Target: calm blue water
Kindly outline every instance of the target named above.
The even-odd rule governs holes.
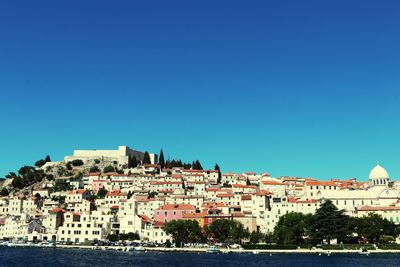
[[[179,253],[133,253],[106,251],[93,251],[89,250],[34,248],[12,248],[0,247],[0,266],[43,266],[47,267],[78,266],[147,266],[151,267],[170,266],[183,266],[187,267],[204,266],[211,266],[215,267],[220,266],[228,267],[233,266],[244,266],[248,267],[255,266],[291,267],[316,266],[344,266],[348,267],[371,266],[400,266],[400,255],[384,254],[366,256],[356,255],[335,255],[327,256],[291,254],[258,255],[246,254],[221,254],[217,255],[203,254]]]

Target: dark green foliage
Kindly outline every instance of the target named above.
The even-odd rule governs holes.
[[[321,205],[312,218],[311,225],[311,239],[315,242],[320,243],[324,241],[330,243],[330,239],[331,240],[336,238],[339,242],[348,239],[352,232],[350,228],[350,220],[349,216],[345,215],[343,210],[338,210],[336,206],[329,200],[325,200]]]
[[[136,168],[138,166],[138,162],[136,158],[136,156],[130,156],[128,159],[128,168]]]
[[[245,229],[244,230],[243,224],[235,220],[228,220],[224,219],[222,220],[217,220],[213,222],[208,226],[207,230],[208,234],[216,240],[221,243],[226,243],[229,239],[241,244],[241,240],[249,236],[249,232]]]
[[[110,242],[115,242],[119,241],[119,236],[115,234],[108,234],[107,236],[107,240],[112,241]]]
[[[216,164],[214,169],[218,171],[218,176],[217,183],[220,184],[221,182],[222,176],[222,172],[221,174],[220,168],[218,164]]]
[[[78,159],[76,159],[72,161],[71,164],[76,167],[81,166],[84,164],[82,160]]]
[[[140,240],[140,237],[138,233],[134,233],[130,232],[126,234],[119,234],[119,235],[118,239],[123,241],[128,240],[132,241],[135,240]]]
[[[103,187],[100,189],[99,190],[97,194],[97,197],[100,198],[104,198],[106,195],[108,191]]]
[[[43,170],[36,170],[36,168],[29,166],[24,166],[18,171],[18,175],[12,172],[6,176],[9,179],[13,179],[12,184],[13,187],[18,189],[22,189],[35,183],[38,182],[42,181],[46,176]]]
[[[258,231],[255,231],[251,232],[249,237],[250,243],[255,244],[259,243],[265,239],[265,235],[262,233]]]
[[[194,169],[199,170],[203,170],[203,168],[199,160],[196,160],[194,164]]]
[[[9,192],[7,189],[8,188],[3,187],[5,188],[2,188],[0,192],[0,196],[8,196]]]
[[[114,172],[115,170],[115,168],[113,166],[109,165],[110,166],[106,166],[103,170],[104,173]]]
[[[154,191],[149,191],[148,194],[148,199],[153,198],[158,195],[158,192]]]
[[[171,235],[174,240],[176,247],[180,247],[186,243],[194,243],[202,241],[206,241],[205,240],[203,233],[197,221],[191,220],[173,220],[164,224],[164,231],[169,235]]]
[[[41,159],[36,162],[35,165],[35,166],[39,168],[41,167],[48,162],[51,162],[50,156],[48,155],[44,158],[46,159]]]
[[[100,160],[98,159],[96,159],[94,160],[95,164],[99,164],[100,162]]]
[[[72,163],[71,162],[67,162],[66,165],[67,170],[72,170]]]
[[[159,158],[159,162],[158,162],[162,169],[163,168],[165,167],[165,162],[163,150],[161,149]]]
[[[43,166],[43,165],[47,162],[43,159],[36,161],[35,166],[39,168]]]
[[[357,234],[361,242],[376,243],[380,242],[381,243],[389,243],[393,239],[389,237],[396,237],[398,234],[395,224],[387,220],[376,214],[371,213],[367,216],[359,218],[353,218],[353,224],[354,230]]]
[[[54,185],[52,189],[51,187],[51,192],[58,192],[72,190],[73,188],[67,181],[63,180],[57,180]]]
[[[151,161],[149,153],[146,151],[145,151],[143,160],[143,164],[151,164]]]
[[[309,228],[312,216],[303,214],[303,213],[292,212],[282,216],[279,221],[275,227],[274,232],[275,237],[278,244],[300,244],[304,243],[307,232]]]
[[[95,165],[96,166],[92,166],[89,170],[89,172],[93,173],[97,172],[101,172],[100,171],[99,167]]]

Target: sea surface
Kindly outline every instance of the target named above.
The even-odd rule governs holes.
[[[47,267],[78,266],[108,266],[112,267],[123,266],[147,266],[151,267],[170,266],[200,267],[209,266],[215,267],[220,266],[228,267],[233,266],[259,267],[263,266],[284,267],[322,266],[326,267],[331,266],[344,266],[348,267],[371,266],[400,266],[400,254],[376,254],[367,256],[357,255],[332,254],[331,256],[324,255],[320,256],[316,254],[273,254],[272,256],[260,254],[256,255],[250,254],[222,254],[214,255],[210,254],[157,252],[127,252],[88,250],[70,249],[34,248],[16,248],[0,247],[0,266],[43,266]]]

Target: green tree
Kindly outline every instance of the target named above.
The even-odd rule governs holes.
[[[79,159],[76,159],[72,161],[71,164],[76,167],[84,165],[84,162],[83,161]]]
[[[97,192],[97,197],[100,198],[104,198],[106,195],[108,191],[103,187]]]
[[[197,221],[191,220],[173,220],[164,224],[164,230],[166,234],[171,235],[174,240],[176,247],[180,247],[184,244],[190,242],[196,242],[202,239],[202,232],[200,227]]]
[[[248,232],[239,221],[233,220],[222,219],[220,220],[216,220],[209,225],[207,229],[209,235],[218,241],[218,242],[225,243],[229,240],[233,240],[239,243],[240,243],[242,239],[249,236]]]
[[[93,173],[97,172],[101,172],[100,171],[99,167],[95,165],[95,166],[90,167],[89,172]]]
[[[115,170],[115,168],[113,166],[109,165],[107,166],[103,169],[104,174],[105,173],[114,172]]]
[[[41,160],[36,161],[35,166],[39,168],[43,166],[45,163],[46,165],[46,161],[43,159],[39,159]]]
[[[47,162],[51,162],[51,159],[49,155],[47,155],[44,160]]]
[[[222,176],[222,172],[221,174],[220,168],[218,164],[216,164],[214,169],[218,171],[218,176],[217,183],[220,184],[221,182]]]
[[[128,167],[131,168],[136,168],[138,166],[138,162],[135,155],[134,156],[130,156],[128,159]]]
[[[162,168],[166,167],[165,166],[165,162],[163,150],[161,148],[160,153],[159,160],[159,164],[161,167]]]
[[[3,187],[0,192],[0,195],[3,196],[8,196],[9,194],[9,190],[8,192],[7,188]]]
[[[309,226],[311,219],[312,215],[306,215],[302,213],[292,212],[281,216],[277,224],[274,229],[274,233],[276,240],[277,244],[296,244],[298,245],[304,243],[305,238],[307,231],[308,233]]]
[[[158,195],[158,192],[156,191],[149,191],[148,194],[148,199],[153,198]]]
[[[12,186],[15,188],[20,189],[24,188],[24,184],[22,178],[20,176],[16,176],[12,181]]]
[[[107,236],[107,240],[112,241],[110,242],[115,242],[119,241],[119,236],[115,234],[108,234]]]
[[[353,218],[354,225],[353,223],[354,230],[357,234],[360,242],[365,243],[371,243],[386,242],[391,238],[385,238],[389,236],[395,238],[398,234],[396,225],[394,223],[382,218],[380,215],[371,213],[366,216],[358,218]]]
[[[146,151],[145,151],[143,160],[143,164],[151,164],[151,161],[149,153]]]
[[[325,200],[317,210],[312,218],[311,228],[310,232],[313,240],[319,243],[325,241],[329,244],[332,239],[337,239],[338,242],[348,239],[351,233],[350,224],[350,218],[344,214],[344,210],[338,210],[336,206],[329,200]]]
[[[260,241],[264,241],[265,237],[266,236],[262,233],[258,231],[254,231],[250,233],[249,239],[250,243],[255,244],[260,243]]]

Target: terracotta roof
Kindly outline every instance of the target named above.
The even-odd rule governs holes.
[[[70,195],[75,194],[79,194],[81,195],[85,193],[87,191],[84,189],[80,189],[76,190],[69,191],[66,193]]]
[[[373,206],[375,207],[369,206],[363,206],[359,208],[357,208],[357,211],[387,211],[396,210],[400,210],[400,207],[398,206]]]
[[[187,204],[167,204],[155,209],[158,210],[195,210],[196,208],[195,206]]]
[[[252,200],[252,196],[250,195],[241,195],[241,199],[242,201],[245,200]]]
[[[265,185],[284,185],[280,182],[274,181],[268,181],[270,180],[265,181],[265,180],[261,182]]]
[[[148,216],[143,214],[144,215],[138,215],[142,220],[146,222],[150,222],[151,221],[149,217]]]
[[[307,180],[306,185],[311,186],[337,186],[337,183],[336,182],[328,181],[308,181]]]

